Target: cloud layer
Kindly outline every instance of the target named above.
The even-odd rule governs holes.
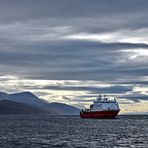
[[[115,95],[131,100],[148,100],[148,93],[147,89],[148,79],[148,68],[147,64],[148,58],[148,20],[147,11],[148,2],[145,0],[131,0],[127,1],[115,0],[94,0],[93,2],[88,0],[81,0],[78,2],[71,0],[46,0],[42,1],[38,0],[28,0],[24,1],[16,0],[8,0],[6,1],[0,1],[0,64],[1,86],[3,81],[12,82],[7,85],[3,86],[3,91],[14,91],[10,86],[15,84],[17,87],[16,91],[29,89],[35,91],[40,97],[44,93],[43,97],[50,98],[49,94],[54,95],[59,95],[58,91],[62,91],[62,95],[71,95],[73,96],[76,91],[79,95],[88,96],[91,94],[96,95],[100,93],[103,93]],[[26,86],[29,81],[31,82],[32,86]],[[100,87],[100,85],[109,85],[105,87]],[[49,84],[43,85],[46,80]],[[54,81],[57,84],[50,83]],[[70,86],[66,84],[70,82]],[[76,87],[76,82],[79,82]]]

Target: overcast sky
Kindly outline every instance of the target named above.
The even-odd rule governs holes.
[[[148,0],[130,0],[126,1],[122,0],[80,0],[78,1],[70,0],[2,0],[0,2],[0,81],[1,91],[11,92],[26,91],[30,91],[43,98],[50,101],[57,101],[69,103],[77,105],[84,105],[90,101],[92,97],[100,94],[108,94],[119,98],[121,104],[139,103],[139,102],[148,101]],[[68,99],[62,96],[68,96]],[[148,111],[140,109],[143,111]]]

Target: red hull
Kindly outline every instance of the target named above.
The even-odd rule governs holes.
[[[117,111],[113,110],[111,111],[96,111],[90,112],[92,111],[88,112],[80,112],[80,117],[83,118],[115,118],[119,112],[119,110],[115,110]]]

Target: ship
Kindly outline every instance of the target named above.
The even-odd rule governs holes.
[[[118,103],[116,99],[111,99],[107,98],[104,94],[104,97],[102,97],[101,95],[93,102],[92,106],[91,104],[89,109],[85,109],[85,111],[83,108],[80,112],[80,117],[83,118],[107,118],[111,119],[116,118],[120,110]]]

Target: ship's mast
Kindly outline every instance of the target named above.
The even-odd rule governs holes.
[[[102,100],[102,95],[100,94],[97,99],[98,101],[101,100]]]

